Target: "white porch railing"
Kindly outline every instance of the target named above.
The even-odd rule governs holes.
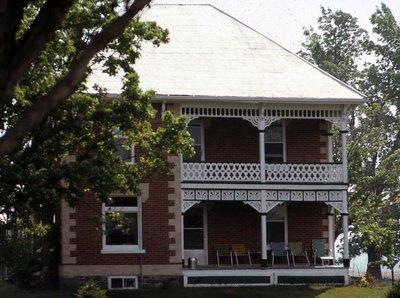
[[[222,182],[227,181],[256,182],[260,181],[260,165],[257,163],[201,163],[192,162],[194,163],[183,163],[183,167],[182,178],[183,181],[193,181],[214,182],[218,181]]]
[[[343,168],[342,164],[328,163],[299,164],[295,163],[284,163],[282,164],[266,164],[266,182],[295,183],[339,183],[343,182]],[[189,181],[214,182],[260,182],[260,165],[257,163],[216,163],[194,162],[183,163],[182,170],[182,181]]]
[[[271,182],[282,182],[305,183],[328,183],[343,182],[343,168],[342,164],[326,163],[321,164],[317,163],[309,164],[299,164],[285,163],[283,164],[266,164],[266,181]]]

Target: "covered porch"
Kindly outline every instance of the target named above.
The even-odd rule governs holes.
[[[273,190],[231,190],[205,189],[201,190],[183,190],[184,199],[182,216],[184,264],[187,264],[187,258],[195,257],[199,266],[217,266],[218,261],[222,267],[241,267],[245,265],[250,268],[258,267],[275,267],[279,266],[294,267],[301,265],[315,266],[323,265],[322,255],[327,263],[332,264],[334,259],[334,208],[342,210],[343,190],[295,190],[291,191]],[[300,243],[302,251],[306,252],[309,262],[304,258],[299,259],[289,251],[286,258],[276,257],[273,263],[271,243],[281,243],[285,245],[284,249],[288,250],[293,243]],[[224,243],[233,254],[232,245],[241,244],[245,246],[251,260],[243,256],[237,260],[235,255],[218,259],[216,253],[216,247]],[[314,259],[314,244],[317,240],[323,243],[323,254]],[[264,201],[260,200],[260,195],[266,195]]]
[[[214,197],[214,201],[186,201],[186,207],[192,206],[183,214],[183,243],[184,261],[183,275],[185,287],[220,286],[256,286],[279,285],[321,284],[344,285],[348,284],[348,268],[334,262],[324,262],[319,258],[314,259],[312,243],[313,239],[323,239],[326,246],[326,256],[333,256],[334,226],[333,207],[325,202],[311,201],[284,201],[272,203],[265,202],[271,209],[263,214],[258,211],[256,201],[217,201]],[[305,258],[296,258],[296,262],[292,262],[292,257],[288,249],[289,264],[285,257],[276,257],[273,265],[271,242],[284,242],[287,249],[290,242],[301,242],[309,258],[309,264]],[[245,256],[239,256],[237,261],[231,246],[239,243],[243,244],[250,255],[251,261]],[[218,265],[215,247],[221,244],[225,244],[231,249],[231,256],[220,257]],[[197,264],[195,268],[190,269],[188,265],[188,258],[196,258]]]

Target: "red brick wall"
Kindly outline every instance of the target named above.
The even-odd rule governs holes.
[[[321,147],[326,147],[326,142],[321,142],[321,136],[325,134],[326,136],[326,130],[325,132],[320,129],[320,124],[324,123],[324,121],[316,120],[286,120],[286,140],[287,162],[319,162],[323,159],[327,158],[327,154],[321,154]]]
[[[288,238],[289,242],[294,242],[301,241],[304,247],[311,256],[311,247],[312,239],[325,239],[327,244],[328,239],[323,237],[323,232],[328,230],[327,226],[323,226],[323,220],[327,220],[328,217],[326,204],[317,202],[291,202],[287,204],[288,224]]]
[[[143,247],[146,251],[142,258],[143,264],[169,264],[169,257],[175,253],[168,250],[170,240],[168,234],[170,229],[168,219],[173,216],[168,211],[168,194],[174,191],[168,187],[168,181],[174,180],[172,176],[170,177],[156,177],[151,180],[149,188],[149,198],[142,205],[142,239]],[[91,265],[135,264],[139,264],[139,256],[136,254],[101,254],[102,244],[101,207],[101,203],[95,198],[94,194],[87,194],[81,204],[76,207],[76,213],[72,214],[71,218],[76,220],[76,226],[71,229],[76,232],[76,239],[72,241],[77,245],[76,252],[71,256],[76,256],[78,265]],[[160,121],[160,105],[157,105],[158,116],[152,125],[159,125]]]
[[[244,243],[247,249],[254,251],[261,251],[261,242],[260,233],[261,225],[260,227],[261,218],[260,214],[251,207],[240,202],[218,202],[214,203],[211,203],[208,213],[208,236],[209,264],[216,264],[216,258],[214,248],[214,244],[227,244]]]
[[[214,244],[225,244],[244,243],[250,251],[257,252],[261,251],[261,215],[250,207],[239,202],[219,202],[215,203],[211,203],[212,205],[208,212],[208,240],[209,264],[216,264],[216,258],[214,248]],[[325,239],[327,244],[328,239],[323,237],[323,232],[327,230],[327,226],[323,226],[323,219],[327,220],[326,205],[322,203],[308,202],[291,202],[287,204],[288,224],[288,241],[301,241],[311,256],[311,245],[312,239]]]
[[[258,130],[247,121],[240,119],[231,119],[218,118],[214,119],[204,119],[205,160],[209,162],[259,162],[259,141]],[[321,141],[321,136],[326,135],[326,131],[321,130],[319,126],[325,122],[318,120],[286,120],[286,138],[287,162],[319,162],[327,157],[326,153],[321,154],[321,147],[327,147],[326,141]]]
[[[259,147],[258,130],[247,121],[240,119],[231,119],[218,118],[214,119],[204,119],[204,126],[205,152],[205,160],[209,162],[259,162]]]

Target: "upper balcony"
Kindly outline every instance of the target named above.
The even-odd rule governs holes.
[[[344,183],[343,176],[343,165],[340,163],[270,163],[265,165],[265,183],[302,183],[306,184],[313,183],[319,183],[333,184]],[[227,163],[205,162],[184,162],[182,166],[182,182],[221,182],[254,183],[261,182],[261,168],[259,163]]]
[[[182,183],[229,183],[258,184],[347,184],[347,159],[340,162],[333,162],[333,140],[331,131],[332,125],[331,116],[335,121],[341,117],[338,111],[322,110],[296,110],[292,111],[280,110],[263,111],[252,110],[218,109],[182,108],[182,113],[192,117],[192,112],[199,116],[189,123],[188,129],[194,141],[195,156],[191,159],[182,161],[181,179]],[[346,156],[345,147],[345,137],[337,146],[342,147],[342,156]],[[346,132],[341,126],[342,138]]]

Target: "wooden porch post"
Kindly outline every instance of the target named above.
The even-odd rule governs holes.
[[[185,266],[185,262],[184,249],[184,213],[182,210],[181,215],[181,245],[182,261],[182,268],[186,267]]]
[[[265,130],[264,128],[263,130],[261,125],[259,132],[259,146],[260,164],[260,181],[261,183],[265,182],[266,178],[266,175],[265,170],[266,172],[265,163]]]
[[[342,157],[343,177],[343,181],[344,183],[348,183],[348,170],[347,151],[347,133],[348,133],[347,129],[347,125],[345,121],[342,121],[341,126],[341,131],[340,129],[341,137],[342,153]]]
[[[266,217],[266,213],[262,213],[261,216],[261,236],[262,244],[261,263],[261,267],[267,267],[267,228]]]
[[[334,226],[334,211],[333,207],[329,207],[328,210],[328,239],[329,251],[329,255],[333,256],[333,257],[335,256],[334,239],[334,231],[335,233]]]
[[[350,266],[349,249],[348,230],[348,215],[347,196],[347,191],[343,191],[343,212],[342,212],[343,232],[344,246],[343,261],[344,267],[348,268]]]
[[[344,250],[343,259],[344,267],[349,267],[350,265],[349,251],[348,230],[348,208],[347,195],[347,191],[343,191],[343,210],[342,214],[344,245]],[[347,125],[346,120],[342,120],[340,134],[341,132],[342,154],[343,180],[344,183],[348,183],[348,172],[347,149]]]

